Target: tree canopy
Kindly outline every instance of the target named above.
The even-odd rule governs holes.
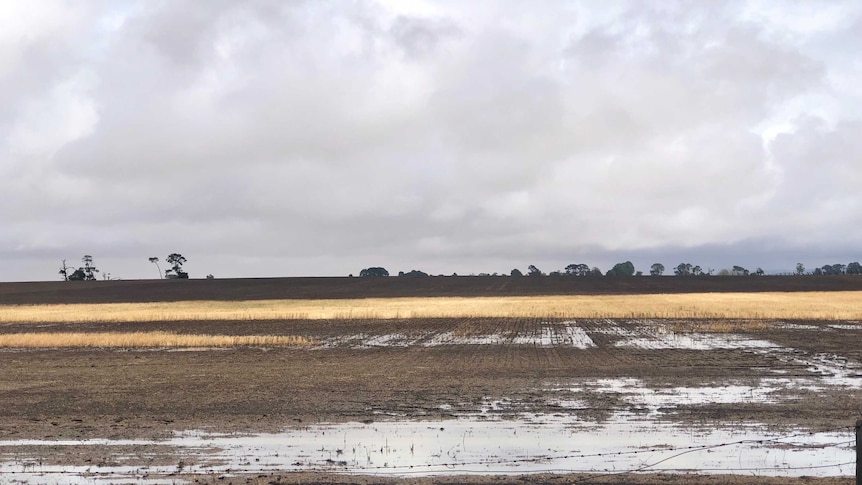
[[[371,267],[360,270],[360,277],[389,277],[389,272],[385,268],[381,267]]]

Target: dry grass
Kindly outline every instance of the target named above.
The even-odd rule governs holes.
[[[730,333],[747,332],[766,331],[771,329],[772,325],[766,320],[744,320],[722,319],[714,320],[687,320],[673,322],[670,326],[671,330],[675,333],[697,333],[701,332],[712,333]]]
[[[157,332],[135,332],[131,333],[111,332],[77,332],[0,334],[0,348],[63,348],[82,347],[105,348],[170,348],[257,346],[306,346],[314,343],[304,337],[292,336],[243,336],[179,334],[155,331]]]
[[[445,317],[459,318],[480,317],[593,318],[664,318],[731,319],[744,320],[779,319],[862,320],[862,292],[849,292],[749,293],[715,293],[693,294],[505,297],[455,297],[350,299],[340,300],[271,300],[234,302],[212,301],[130,304],[10,305],[0,306],[0,323],[49,322],[112,322],[208,320],[362,319],[426,318]]]

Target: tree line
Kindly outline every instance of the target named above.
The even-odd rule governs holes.
[[[643,271],[637,271],[631,260],[615,264],[615,265],[604,274],[600,268],[582,263],[571,263],[561,270],[556,270],[546,273],[534,265],[529,265],[525,273],[517,268],[511,270],[508,276],[517,277],[526,276],[530,277],[543,276],[602,277],[614,277],[643,276]],[[753,270],[737,265],[717,271],[710,268],[704,269],[699,265],[683,262],[672,268],[673,275],[685,277],[720,276],[765,276],[765,271],[759,267]],[[858,262],[852,262],[847,264],[829,264],[816,268],[812,271],[807,271],[803,263],[797,263],[793,275],[862,275],[862,265]],[[390,276],[389,272],[383,267],[369,267],[360,271],[360,277],[371,277]],[[661,263],[654,263],[650,266],[648,274],[652,276],[663,276],[666,272],[666,267]],[[428,273],[418,270],[412,270],[408,272],[400,271],[397,276],[429,276]],[[473,276],[501,276],[497,273],[481,273]],[[458,276],[456,272],[453,276]]]

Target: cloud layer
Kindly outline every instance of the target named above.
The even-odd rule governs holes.
[[[655,260],[673,266],[684,259],[717,268],[738,264],[790,270],[798,260],[811,266],[862,259],[862,90],[861,85],[862,7],[856,2],[714,2],[612,3],[432,2],[91,2],[71,7],[62,2],[16,3],[0,7],[0,256],[6,263],[0,280],[52,280],[60,261],[92,253],[103,269],[126,279],[156,276],[146,257],[183,252],[192,276],[344,275],[371,266],[438,273],[503,272],[532,263],[550,271],[578,261],[606,268],[628,258],[644,271]]]

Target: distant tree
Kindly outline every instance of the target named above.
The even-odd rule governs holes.
[[[389,277],[389,272],[385,268],[379,267],[370,267],[360,271],[360,277]]]
[[[212,274],[207,274],[206,277],[206,279],[210,280],[215,279],[214,275]]]
[[[759,267],[757,267],[755,272],[754,275],[759,276],[763,276],[765,273],[763,269]]]
[[[570,264],[565,267],[565,273],[566,275],[582,277],[589,276],[590,272],[590,267],[585,264],[582,263],[578,264]]]
[[[721,269],[718,273],[719,276],[731,276],[731,271],[725,268],[726,269]]]
[[[600,268],[596,267],[592,267],[590,271],[589,276],[596,277],[600,277],[602,276],[602,272]]]
[[[85,280],[92,281],[96,280],[94,273],[98,273],[100,271],[93,265],[93,257],[90,255],[85,255],[82,259],[84,265],[82,269],[85,275]]]
[[[689,263],[680,263],[674,270],[674,274],[678,276],[692,276],[692,265]]]
[[[418,277],[425,277],[429,276],[428,274],[422,271],[418,270],[410,270],[412,271],[406,273],[402,271],[400,273],[399,271],[399,276]]]
[[[749,274],[749,270],[745,269],[746,268],[740,266],[734,265],[731,270],[731,274],[735,276],[748,276]]]
[[[650,275],[653,276],[662,276],[665,270],[665,266],[663,264],[659,263],[655,263],[651,265],[650,270]]]
[[[73,273],[68,276],[68,281],[82,281],[86,280],[86,274],[83,269],[84,268],[77,268]]]
[[[821,268],[815,268],[813,272],[813,275],[818,275],[818,276],[823,274],[823,272]]]
[[[64,258],[62,261],[61,267],[58,273],[62,276],[64,281],[69,281],[69,272],[72,268],[68,267]]]
[[[704,275],[704,273],[702,269],[699,265],[696,265],[692,267],[691,272],[692,276],[700,276]]]
[[[157,257],[149,257],[149,262],[155,264],[157,267],[157,271],[159,275],[160,278],[162,278],[162,272],[159,265],[158,266],[159,258]]]
[[[633,264],[629,261],[624,262],[615,264],[606,274],[606,276],[633,276],[635,273],[635,268]]]
[[[515,277],[519,277],[523,276],[523,274],[519,269],[515,268],[516,269],[512,269],[510,273],[510,276]]]
[[[173,266],[169,270],[165,270],[166,277],[171,277],[179,279],[188,279],[188,274],[182,270],[182,265],[188,260],[179,253],[172,253],[168,255],[165,261]]]
[[[805,271],[805,266],[801,262],[796,264],[795,270],[795,274],[798,275],[804,275]]]
[[[543,276],[544,274],[537,267],[533,265],[529,265],[528,268],[528,276]]]
[[[845,265],[838,263],[839,264],[828,265],[828,264],[821,267],[822,274],[827,275],[839,275],[843,274],[846,267]]]
[[[552,271],[547,275],[552,276],[562,276],[563,274],[562,272],[558,270],[553,270],[555,271]]]
[[[862,264],[861,266],[859,262],[852,262],[847,265],[846,270],[846,274],[851,275],[858,275],[862,274]]]

